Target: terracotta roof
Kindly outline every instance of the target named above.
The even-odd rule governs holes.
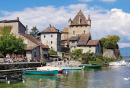
[[[50,26],[46,28],[46,29],[39,33],[39,34],[44,33],[46,33],[51,32],[49,33],[55,32],[53,33],[58,32],[59,32],[59,30],[55,28],[55,27],[50,25]]]
[[[33,42],[38,45],[40,45],[40,42],[38,40],[27,34],[19,33],[22,35]],[[41,44],[42,48],[49,48],[43,44]]]
[[[100,40],[89,40],[87,44],[88,45],[97,45],[99,41]]]
[[[75,36],[90,36],[89,32],[88,34],[78,34]]]
[[[81,36],[79,40],[77,45],[86,45],[89,40],[90,37],[88,36]]]
[[[31,50],[40,45],[33,45],[35,46],[27,47],[26,50]]]
[[[71,24],[72,25],[88,25],[87,20],[83,14],[81,10],[80,10],[73,20]]]
[[[77,40],[81,37],[78,36],[72,36],[72,37],[68,39],[71,41]]]
[[[62,41],[65,41],[70,39],[68,38],[64,38],[66,39],[62,39]]]
[[[69,31],[68,27],[63,27],[65,28],[61,31],[64,32],[68,32]]]
[[[60,41],[60,45],[62,46],[63,45],[64,46],[66,42],[68,46],[69,45],[69,41],[68,40],[66,41]]]

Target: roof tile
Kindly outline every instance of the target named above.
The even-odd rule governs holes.
[[[27,34],[19,33],[22,35],[33,42],[38,45],[40,45],[40,44],[40,42],[38,40]],[[41,44],[42,47],[45,48],[49,48],[43,44]]]

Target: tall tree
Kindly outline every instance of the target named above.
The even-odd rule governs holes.
[[[9,35],[8,37],[2,36],[0,36],[0,52],[5,56],[7,55],[5,54],[10,54],[10,55],[14,53],[15,54],[22,54],[24,51],[26,47],[26,44],[23,43],[23,39],[19,38],[17,38],[14,36],[13,35],[14,34]]]
[[[39,36],[37,35],[39,32],[36,26],[32,28],[30,34],[32,37],[39,39]]]
[[[102,44],[105,49],[118,49],[119,48],[117,43],[120,39],[119,36],[115,35],[108,35],[107,38],[104,38],[100,39],[100,40]]]

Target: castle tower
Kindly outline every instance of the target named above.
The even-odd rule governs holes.
[[[68,32],[69,35],[69,38],[73,36],[77,36],[83,34],[90,34],[91,21],[90,16],[91,15],[88,15],[88,19],[87,20],[81,10],[77,13],[77,14],[73,20],[70,19],[72,18],[69,19],[68,24],[69,28],[68,26],[69,32],[68,30],[69,34]]]

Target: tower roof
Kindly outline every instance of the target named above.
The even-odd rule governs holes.
[[[42,33],[55,33],[60,31],[53,26],[49,25],[49,27],[48,27],[44,30],[38,34],[38,35]]]
[[[81,10],[80,10],[75,17],[72,22],[71,25],[88,25],[87,20]]]

